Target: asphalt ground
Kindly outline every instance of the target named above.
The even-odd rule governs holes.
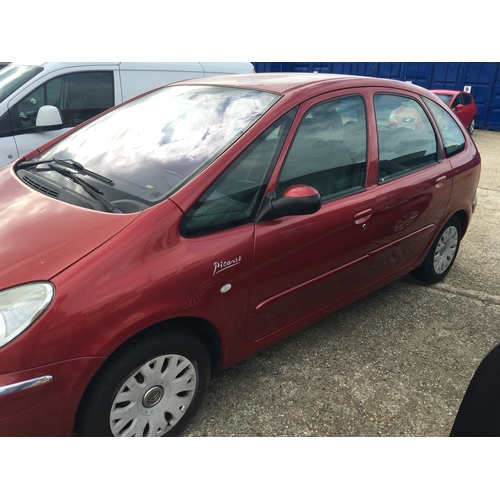
[[[453,268],[442,283],[426,286],[408,275],[359,301],[227,370],[214,372],[203,406],[185,431],[183,436],[398,436],[448,436],[464,393],[479,362],[500,340],[500,271],[498,265],[500,254],[500,132],[477,130],[472,134],[482,157],[482,172],[478,193],[478,205],[468,231],[463,240]]]

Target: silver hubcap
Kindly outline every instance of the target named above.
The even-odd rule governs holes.
[[[197,384],[197,377],[195,368],[189,360],[179,355],[167,355],[155,358],[147,362],[131,376],[126,381],[120,388],[113,401],[109,418],[111,430],[114,436],[154,437],[163,435],[176,425],[185,413],[193,399]]]
[[[142,399],[142,403],[145,408],[152,408],[156,406],[161,400],[165,392],[162,386],[154,386],[147,390]]]
[[[451,226],[444,231],[439,240],[436,247],[433,264],[435,273],[437,274],[441,274],[447,270],[451,264],[457,250],[458,240],[458,232],[456,226]]]

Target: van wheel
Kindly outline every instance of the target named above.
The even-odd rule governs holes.
[[[415,278],[428,283],[435,283],[441,281],[449,272],[455,260],[459,248],[461,237],[461,225],[459,220],[456,216],[452,216],[443,228],[431,247],[423,263],[411,273]]]
[[[148,437],[170,436],[177,435],[184,429],[199,407],[206,392],[210,376],[210,360],[205,346],[193,333],[178,326],[167,331],[159,329],[152,330],[128,342],[111,356],[96,375],[86,392],[77,416],[75,434],[83,436]]]

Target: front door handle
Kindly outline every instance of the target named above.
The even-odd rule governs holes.
[[[366,222],[371,216],[373,212],[373,210],[372,209],[368,209],[361,212],[360,212],[354,216],[355,224],[362,224]]]

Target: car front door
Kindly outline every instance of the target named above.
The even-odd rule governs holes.
[[[365,101],[362,95],[346,94],[340,97],[324,96],[301,105],[288,139],[267,190],[274,190],[277,196],[293,185],[306,185],[314,187],[321,194],[322,206],[318,212],[310,215],[287,216],[255,224],[254,261],[251,282],[247,328],[247,339],[254,341],[287,328],[316,313],[328,312],[335,303],[347,298],[367,283],[368,247],[371,237],[371,225],[369,221],[372,213],[373,197],[366,189],[367,157],[367,125]]]
[[[470,109],[465,104],[464,99],[464,95],[460,93],[456,96],[451,105],[453,111],[466,128],[470,122],[469,113]]]
[[[462,115],[461,121],[467,129],[468,128],[476,113],[474,105],[473,106],[471,95],[464,93],[461,94],[463,103],[463,108],[461,109]]]

